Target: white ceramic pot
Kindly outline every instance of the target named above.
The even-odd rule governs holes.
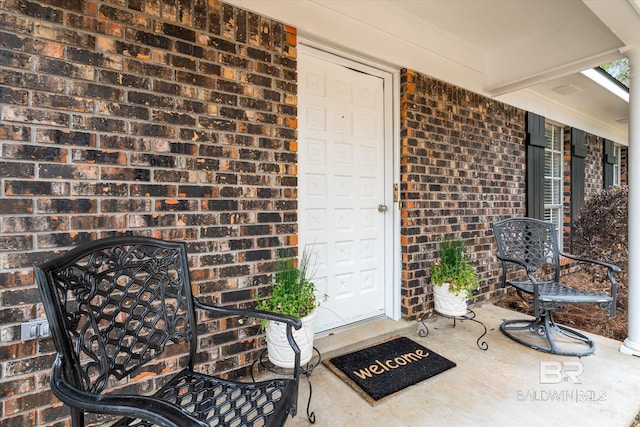
[[[441,314],[449,316],[464,316],[467,312],[467,295],[465,291],[462,291],[458,293],[453,293],[449,291],[449,283],[445,283],[441,285],[433,285],[434,299],[434,307],[435,311]]]
[[[268,354],[269,361],[275,365],[284,368],[294,368],[294,353],[286,337],[286,324],[281,322],[267,321],[266,334]],[[314,329],[316,314],[316,309],[308,315],[302,318],[302,327],[298,330],[293,329],[293,336],[301,351],[301,367],[311,360],[313,352]]]

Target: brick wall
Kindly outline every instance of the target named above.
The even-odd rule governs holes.
[[[587,156],[585,160],[584,193],[585,201],[603,190],[604,180],[603,166],[604,146],[604,138],[586,132],[585,137],[585,143],[587,150]],[[564,127],[563,168],[563,210],[564,214],[563,225],[563,244],[565,252],[572,253],[572,249],[571,242],[572,238],[571,211],[571,137],[571,127]],[[626,174],[623,173],[627,171],[627,148],[621,149],[621,185],[626,185],[627,181]]]
[[[197,293],[225,305],[249,306],[265,288],[277,249],[296,245],[296,29],[212,0],[172,1],[48,1],[8,0],[0,2],[0,365],[0,426],[64,425],[67,412],[47,388],[53,348],[51,339],[19,341],[19,325],[26,320],[44,316],[30,266],[83,241],[125,232],[187,242],[192,275]],[[203,370],[243,374],[262,345],[255,326],[203,320],[201,342]]]
[[[416,319],[433,308],[429,271],[437,255],[438,241],[442,238],[460,238],[466,242],[481,278],[480,300],[497,294],[496,286],[500,267],[495,258],[495,244],[491,228],[492,222],[512,216],[522,216],[526,214],[525,157],[525,112],[518,109],[456,87],[410,70],[403,70],[401,84],[401,232],[402,270],[402,312],[407,319]]]

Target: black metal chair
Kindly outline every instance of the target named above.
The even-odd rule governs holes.
[[[494,223],[493,228],[498,247],[497,257],[502,263],[502,284],[514,286],[519,296],[533,305],[534,318],[506,320],[501,325],[502,332],[511,339],[540,351],[562,355],[582,356],[591,354],[595,349],[595,343],[590,338],[578,331],[556,323],[554,319],[554,311],[565,310],[565,303],[587,303],[598,304],[608,311],[611,317],[615,317],[616,303],[616,281],[612,273],[621,271],[619,267],[608,263],[581,258],[559,251],[555,226],[550,222],[529,218],[512,218]],[[574,262],[607,268],[607,276],[611,284],[610,294],[603,294],[578,290],[561,283],[561,258],[566,258]]]
[[[119,416],[114,426],[149,426],[156,425],[176,427],[199,426],[283,426],[289,414],[296,415],[300,359],[300,354],[291,332],[301,326],[299,319],[259,311],[216,307],[193,298],[185,244],[144,237],[123,236],[107,238],[83,244],[50,261],[35,267],[35,273],[57,351],[51,377],[51,387],[56,396],[71,408],[73,427],[84,425],[86,412]],[[196,307],[210,318],[233,316],[254,317],[286,322],[289,341],[294,350],[296,363],[291,376],[256,382],[234,382],[194,371],[198,338],[197,334],[198,320],[206,317],[196,318]],[[126,382],[131,377],[147,377],[144,388],[154,388],[151,395],[134,395],[136,388]],[[184,368],[172,376],[161,375],[173,364],[161,358],[167,356],[183,361]]]

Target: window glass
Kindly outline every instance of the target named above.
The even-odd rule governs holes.
[[[613,183],[616,187],[617,186],[621,185],[621,146],[615,144],[614,149],[614,153],[616,158],[616,162],[613,166]]]
[[[552,123],[545,123],[545,134],[547,141],[547,147],[545,150],[545,183],[544,208],[545,220],[553,222],[557,227],[559,241],[561,242],[562,232],[562,185],[563,181],[562,176],[562,128]]]

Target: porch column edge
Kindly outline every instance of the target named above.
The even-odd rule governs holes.
[[[629,114],[628,165],[628,239],[629,243],[628,264],[628,335],[620,349],[622,353],[631,355],[640,356],[640,169],[634,170],[634,165],[640,165],[640,46],[636,45],[624,50],[624,54],[628,57],[631,71],[630,80]]]

